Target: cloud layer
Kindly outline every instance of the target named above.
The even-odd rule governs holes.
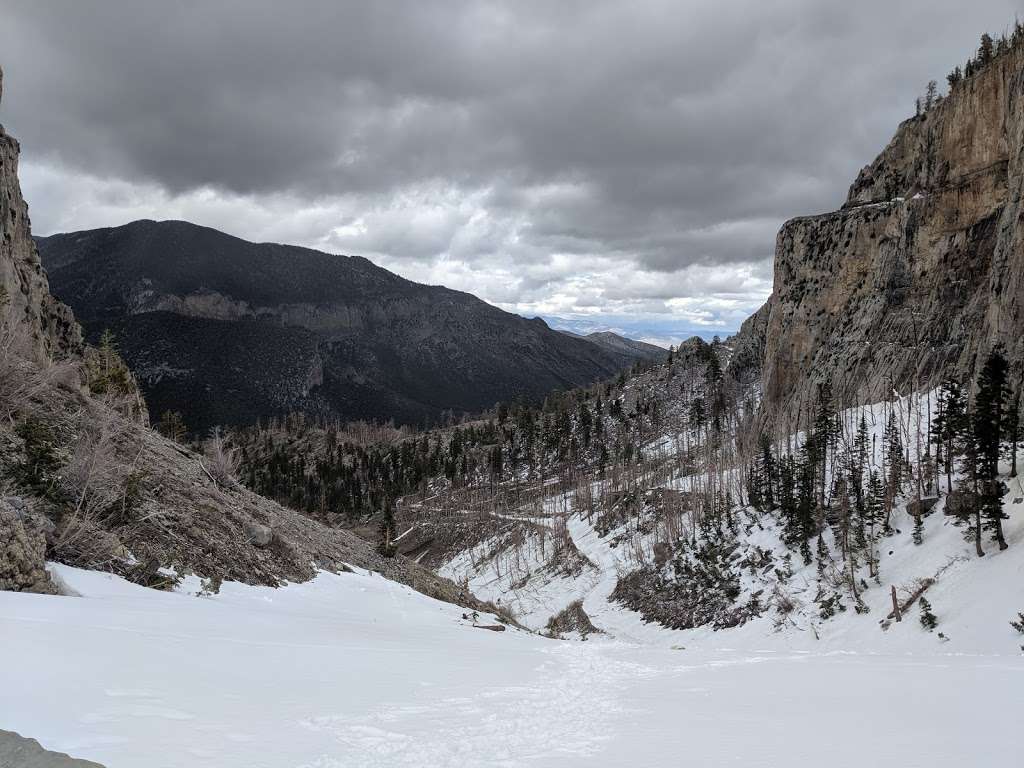
[[[0,45],[6,75],[3,119],[24,144],[22,178],[37,230],[46,233],[120,224],[138,218],[185,218],[255,240],[273,240],[362,255],[413,279],[465,289],[515,312],[561,317],[563,324],[630,328],[635,335],[674,340],[694,329],[712,332],[733,330],[769,293],[775,231],[786,217],[836,208],[855,172],[880,150],[929,78],[939,79],[970,52],[982,30],[1000,31],[1014,19],[1012,0],[869,2],[660,0],[364,2],[312,1],[284,5],[260,0],[142,4],[132,0],[80,3],[4,0]]]

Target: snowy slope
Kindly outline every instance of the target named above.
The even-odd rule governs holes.
[[[112,577],[57,566],[58,575],[81,597],[52,597],[0,592],[0,633],[7,662],[0,669],[0,726],[34,736],[45,746],[103,762],[110,768],[209,766],[217,768],[357,768],[361,766],[646,766],[709,765],[780,766],[993,766],[1013,764],[1024,668],[1020,654],[945,654],[937,642],[891,652],[880,643],[856,652],[765,651],[730,633],[717,639],[740,650],[680,649],[610,640],[554,641],[513,631],[495,633],[472,628],[456,609],[369,574],[322,575],[310,583],[275,590],[227,584],[212,599],[142,589]],[[848,748],[834,740],[844,731],[852,739]]]
[[[925,520],[923,544],[913,544],[910,518],[901,504],[894,511],[895,534],[880,540],[881,583],[867,583],[860,594],[870,611],[821,618],[817,604],[818,566],[793,559],[793,574],[781,584],[796,606],[783,620],[774,609],[732,630],[672,630],[644,621],[640,614],[607,600],[619,578],[649,557],[660,534],[631,519],[602,537],[558,486],[523,529],[537,533],[484,544],[451,560],[443,569],[484,597],[500,598],[534,628],[576,599],[602,633],[583,642],[553,640],[514,630],[497,633],[474,628],[462,610],[369,573],[321,574],[312,582],[273,589],[225,583],[216,597],[201,597],[199,579],[188,577],[177,594],[144,589],[108,575],[52,566],[71,598],[0,592],[0,648],[8,662],[0,666],[0,727],[36,738],[46,747],[102,762],[110,768],[209,766],[216,768],[358,768],[362,766],[705,766],[1001,766],[1019,763],[1018,725],[1024,713],[1024,639],[1008,623],[1024,606],[1024,483],[1014,478],[1005,497],[1007,550],[978,559],[939,505]],[[785,553],[775,517],[738,510],[740,550]],[[936,579],[926,594],[940,623],[933,633],[921,628],[917,605],[898,623],[885,620],[892,586],[905,598],[923,578]],[[740,601],[774,585],[772,572],[743,570]],[[557,569],[568,551],[582,564],[574,577]],[[694,479],[674,475],[664,485],[684,491]],[[908,404],[903,410],[909,432],[918,418]],[[872,411],[872,432],[885,421]]]

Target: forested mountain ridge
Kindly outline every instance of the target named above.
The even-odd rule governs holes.
[[[191,430],[204,431],[214,424],[243,424],[300,410],[315,418],[393,420],[404,425],[438,421],[445,413],[474,413],[514,397],[539,398],[551,390],[589,384],[650,355],[650,350],[608,346],[554,331],[538,318],[529,320],[493,307],[467,293],[410,282],[359,257],[338,256],[292,246],[250,243],[212,229],[176,221],[139,221],[123,226],[36,239],[55,294],[68,302],[93,339],[105,329],[112,329],[121,352],[139,379],[154,413],[180,411]]]

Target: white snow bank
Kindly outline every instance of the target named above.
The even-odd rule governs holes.
[[[143,589],[114,577],[57,566],[55,570],[81,598],[0,593],[0,636],[5,662],[0,669],[0,727],[38,738],[44,746],[102,762],[110,768],[209,766],[217,768],[358,768],[362,766],[659,766],[736,764],[750,766],[909,766],[1009,765],[1016,756],[1014,738],[1022,712],[1023,659],[1018,655],[946,655],[938,643],[915,654],[886,654],[876,645],[862,653],[678,650],[613,641],[559,642],[511,631],[496,633],[473,629],[460,610],[368,574],[321,575],[310,583],[275,590],[227,583],[212,599]],[[833,737],[856,729],[855,749],[836,748]]]

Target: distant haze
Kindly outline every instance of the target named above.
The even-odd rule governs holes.
[[[683,0],[448,2],[301,2],[285,5],[260,0],[168,3],[104,0],[84,3],[0,0],[0,63],[6,72],[2,121],[23,142],[22,180],[39,234],[122,224],[138,218],[187,219],[251,239],[299,244],[339,253],[360,254],[411,279],[466,290],[506,309],[578,330],[610,329],[666,345],[694,333],[727,335],[766,298],[771,286],[771,259],[777,227],[788,217],[836,208],[857,171],[883,147],[931,78],[938,80],[975,50],[981,31],[1002,32],[1018,6],[1009,0],[868,2]]]

